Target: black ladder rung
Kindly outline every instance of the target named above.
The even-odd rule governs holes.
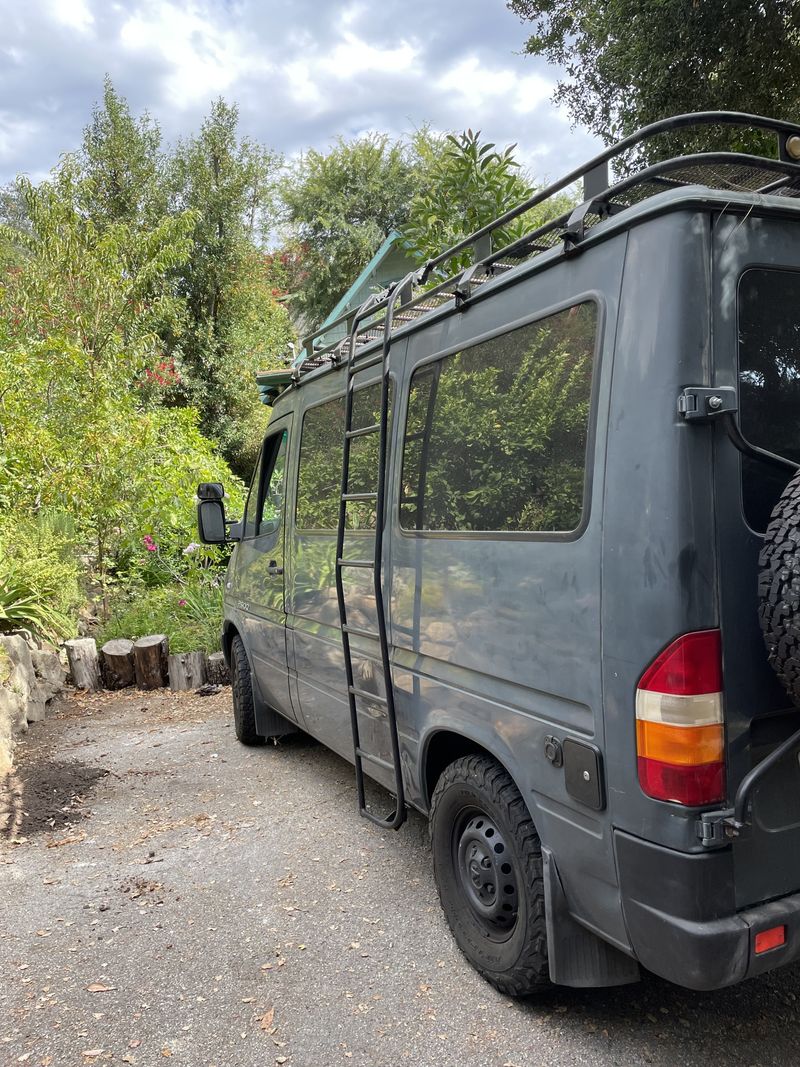
[[[348,560],[340,558],[336,561],[339,568],[350,567],[374,570],[374,560]]]
[[[376,640],[380,639],[379,634],[374,632],[350,625],[345,623],[342,627],[343,632],[345,632],[349,635],[351,635],[368,638]]]
[[[373,424],[353,430],[346,431],[346,437],[351,439],[378,432],[380,429],[380,423]]]
[[[388,703],[386,697],[383,695],[361,689],[355,686],[348,686],[348,691],[355,696],[375,702],[380,703],[384,705]]]
[[[369,492],[349,492],[342,494],[342,499],[348,502],[366,501],[373,500],[371,501],[377,500],[378,492],[371,491]]]
[[[383,353],[380,351],[374,355],[367,359],[359,359],[356,352],[348,366],[348,374],[351,379],[360,372],[383,362]]]
[[[394,770],[394,766],[393,763],[366,751],[359,747],[356,751],[357,756],[363,760],[365,760],[377,765],[387,770]]]

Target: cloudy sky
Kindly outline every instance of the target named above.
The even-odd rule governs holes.
[[[581,130],[571,130],[568,118],[549,102],[558,72],[541,60],[519,54],[527,29],[498,0],[125,0],[0,0],[0,185],[22,171],[37,179],[45,175],[61,154],[76,147],[107,72],[135,111],[149,109],[170,141],[197,128],[212,98],[221,95],[239,105],[245,131],[288,156],[310,145],[323,149],[339,132],[349,137],[374,129],[399,134],[429,121],[437,129],[480,128],[486,137],[501,143],[518,142],[519,154],[537,178],[554,177],[593,153],[596,144]]]

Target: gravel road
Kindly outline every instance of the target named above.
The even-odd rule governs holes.
[[[596,992],[555,989],[541,998],[516,1002],[493,991],[461,958],[442,919],[431,874],[424,819],[414,816],[399,834],[384,833],[356,816],[351,767],[307,738],[252,750],[237,745],[230,722],[230,690],[214,696],[128,693],[69,699],[57,716],[33,728],[18,750],[18,771],[5,788],[0,838],[0,1065],[181,1064],[196,1067],[327,1067],[340,1064],[435,1067],[528,1067],[536,1065],[800,1065],[800,966],[715,994],[689,993],[648,976],[640,985]]]

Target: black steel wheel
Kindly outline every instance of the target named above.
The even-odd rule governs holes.
[[[256,730],[255,709],[250,668],[243,641],[240,635],[236,634],[232,639],[230,656],[231,668],[232,696],[236,737],[242,744],[255,745],[263,743],[264,739]]]
[[[460,948],[472,965],[501,992],[521,996],[549,985],[541,849],[533,823],[518,789],[506,771],[488,756],[474,755],[461,758],[446,768],[438,781],[431,803],[430,829],[435,875],[443,911]]]

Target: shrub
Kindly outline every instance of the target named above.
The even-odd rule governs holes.
[[[205,651],[209,652],[219,650],[222,615],[222,582],[209,579],[186,584],[155,587],[145,587],[119,594],[112,602],[110,619],[101,629],[98,635],[98,645],[114,638],[129,638],[134,640],[147,634],[162,633],[168,635],[171,652]]]

